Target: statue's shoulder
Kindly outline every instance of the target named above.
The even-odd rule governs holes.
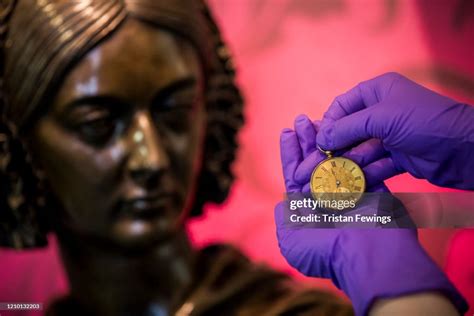
[[[286,274],[276,271],[263,264],[254,263],[235,247],[228,245],[219,244],[209,246],[200,250],[196,264],[196,277],[193,288],[184,305],[193,307],[192,315],[307,315],[353,315],[352,309],[349,305],[330,293],[315,289],[295,281]]]
[[[344,316],[353,315],[352,307],[331,293],[312,288],[294,280],[286,274],[274,270],[265,265],[254,263],[235,247],[228,245],[219,244],[206,247],[198,251],[195,264],[194,279],[183,302],[174,315],[181,316],[227,315],[266,316],[287,315]],[[55,301],[49,309],[46,315],[51,316],[66,315],[70,316],[83,315],[93,315],[86,311],[69,296]]]

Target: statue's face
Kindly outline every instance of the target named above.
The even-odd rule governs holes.
[[[94,236],[127,246],[159,239],[169,236],[177,229],[192,201],[201,159],[205,122],[205,115],[203,99],[203,77],[197,52],[187,41],[167,31],[158,29],[134,20],[127,20],[113,36],[86,55],[68,74],[61,86],[49,111],[38,120],[31,133],[31,149],[35,161],[44,172],[53,192],[63,207],[59,216],[62,227],[75,234]]]

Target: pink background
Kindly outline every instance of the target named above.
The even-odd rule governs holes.
[[[227,40],[233,51],[239,74],[238,78],[247,100],[246,111],[247,123],[240,136],[241,149],[235,169],[238,178],[227,202],[219,207],[209,205],[204,216],[189,223],[190,236],[198,247],[211,242],[227,242],[235,244],[253,259],[290,273],[310,284],[336,291],[329,281],[303,278],[289,267],[279,253],[276,241],[273,217],[273,206],[282,198],[284,190],[279,159],[278,135],[283,127],[292,127],[294,117],[301,113],[307,114],[313,119],[320,118],[334,97],[362,81],[388,71],[397,71],[439,92],[474,105],[474,8],[470,0],[445,1],[375,0],[211,0],[210,4]],[[67,286],[53,241],[47,250],[22,253],[0,249],[0,302],[25,301],[45,303],[53,297],[66,291]],[[420,230],[420,240],[437,263],[446,269],[447,273],[466,298],[474,305],[474,252],[470,248],[474,241],[474,231],[461,230]],[[391,191],[406,192],[428,192],[447,191],[406,175],[401,175],[387,182]]]

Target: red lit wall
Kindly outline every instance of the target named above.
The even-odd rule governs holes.
[[[221,206],[209,206],[204,216],[191,222],[189,228],[192,239],[198,247],[211,242],[229,242],[237,245],[254,260],[266,262],[276,268],[292,273],[299,278],[280,255],[277,247],[273,218],[273,206],[282,198],[284,189],[279,158],[279,133],[283,127],[292,127],[294,117],[304,112],[314,119],[320,118],[333,98],[361,81],[389,71],[397,71],[439,92],[474,105],[474,8],[471,1],[347,0],[211,0],[211,5],[235,56],[235,60],[239,73],[238,79],[247,100],[246,111],[247,123],[240,136],[241,149],[235,169],[238,178],[227,202]],[[45,251],[23,254],[0,250],[0,301],[27,301],[45,302],[54,295],[64,292],[67,288],[54,246]],[[421,230],[420,238],[424,246],[437,262],[447,269],[448,274],[474,306],[474,251],[470,246],[474,241],[474,231],[460,230]],[[390,190],[402,192],[433,192],[445,190],[404,174],[388,181]],[[335,290],[329,281],[304,279],[319,286]],[[474,314],[473,308],[467,315]]]

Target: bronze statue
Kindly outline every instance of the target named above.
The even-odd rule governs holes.
[[[48,308],[48,315],[298,315],[350,315],[351,308],[331,295],[314,290],[303,290],[287,277],[252,263],[230,246],[216,245],[198,251],[192,248],[182,226],[187,217],[199,215],[204,203],[224,201],[233,179],[230,167],[237,149],[236,134],[243,123],[242,98],[234,82],[234,71],[230,55],[204,2],[192,0],[28,0],[2,1],[0,19],[1,68],[0,173],[0,245],[19,249],[45,246],[47,232],[54,232],[58,238],[71,289],[71,293]]]

